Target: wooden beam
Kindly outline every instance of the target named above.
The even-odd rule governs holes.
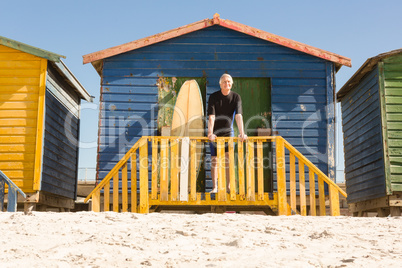
[[[33,190],[40,190],[42,173],[42,160],[44,136],[45,114],[45,100],[46,88],[47,66],[47,60],[42,58],[41,62],[40,75],[39,90],[38,105],[37,116],[36,137],[35,152],[34,173],[34,177]]]
[[[284,141],[282,137],[278,136],[276,142],[276,168],[277,172],[278,204],[278,211],[279,215],[287,215],[287,205],[286,184],[286,169],[285,164],[286,166],[285,157],[285,152]]]
[[[144,137],[140,139],[139,152],[139,158],[140,180],[140,207],[139,212],[142,213],[149,213],[149,196],[148,175],[148,139]]]

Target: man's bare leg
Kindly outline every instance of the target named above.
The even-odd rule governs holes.
[[[218,184],[217,186],[218,180],[218,174],[217,161],[217,157],[215,156],[211,156],[211,173],[212,185],[212,189],[211,193],[217,193],[218,189]],[[226,188],[229,193],[230,190],[230,186],[229,167],[229,154],[227,151],[225,154],[225,162],[226,182]]]

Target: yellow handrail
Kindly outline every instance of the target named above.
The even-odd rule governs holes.
[[[318,195],[319,215],[325,215],[326,208],[325,183],[329,185],[329,199],[331,215],[340,215],[339,208],[339,193],[346,196],[345,192],[341,189],[310,161],[281,136],[249,137],[247,141],[243,142],[237,137],[217,137],[218,191],[215,202],[211,200],[209,194],[205,195],[206,200],[201,200],[200,194],[196,192],[197,160],[196,154],[200,155],[195,148],[199,142],[205,143],[210,141],[205,137],[190,137],[188,145],[189,156],[188,163],[179,162],[180,155],[179,148],[183,149],[183,137],[143,136],[135,144],[86,198],[85,203],[92,197],[92,211],[101,211],[101,190],[103,190],[103,210],[107,212],[110,208],[110,184],[113,179],[113,211],[118,212],[121,204],[121,211],[128,211],[128,164],[131,166],[131,212],[148,213],[150,205],[155,204],[180,205],[209,205],[213,204],[224,205],[268,205],[277,209],[279,215],[290,215],[290,212],[307,216],[305,166],[308,168],[310,215],[317,215],[316,206],[316,175],[318,184]],[[263,145],[266,141],[275,143],[276,157],[277,193],[273,193],[274,199],[268,197],[264,191],[263,152]],[[189,173],[183,178],[188,178],[188,192],[183,192],[181,172],[187,168]],[[296,160],[298,161],[299,173],[299,206],[297,203],[296,188]],[[234,145],[237,141],[238,163],[237,171],[235,167],[235,152]],[[137,171],[139,171],[139,203],[137,208]],[[226,144],[229,152],[229,165],[225,161],[225,148]],[[229,177],[230,192],[226,193],[226,173]],[[289,153],[289,170],[286,170],[286,153]],[[152,154],[148,154],[148,141],[151,141]],[[289,197],[287,193],[287,178],[289,178]],[[238,180],[238,192],[236,192],[236,175]],[[152,167],[150,178],[148,163]],[[138,154],[139,165],[137,168],[137,152]],[[119,189],[119,182],[121,182],[121,195]],[[149,177],[152,181],[149,189]]]
[[[120,168],[127,163],[133,153],[138,149],[140,142],[145,137],[141,137],[125,155],[113,168],[99,184],[93,189],[89,195],[85,198],[84,203],[88,202],[89,200],[95,192],[99,191],[103,188],[104,188],[106,184],[110,182],[114,175],[118,173]]]
[[[317,167],[309,160],[303,155],[287,141],[284,138],[280,137],[280,138],[284,140],[285,146],[287,149],[300,159],[303,160],[304,163],[315,172],[324,178],[324,181],[329,184],[333,186],[345,197],[347,197],[347,195],[335,182],[330,179]]]

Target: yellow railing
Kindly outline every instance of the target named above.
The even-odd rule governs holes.
[[[279,136],[255,137],[249,137],[247,141],[242,142],[237,138],[217,138],[218,191],[215,200],[211,199],[211,195],[207,193],[202,197],[201,193],[196,193],[197,172],[200,162],[202,151],[198,150],[209,140],[204,137],[181,138],[177,137],[143,137],[136,143],[86,198],[85,202],[92,198],[92,211],[110,211],[110,204],[115,212],[127,212],[131,203],[131,212],[148,213],[151,205],[177,205],[254,206],[268,206],[277,211],[277,215],[285,215],[296,214],[307,215],[305,174],[308,168],[309,184],[309,201],[310,215],[317,216],[317,205],[319,209],[319,215],[326,215],[326,201],[329,201],[330,214],[334,216],[340,215],[339,202],[339,193],[346,197],[346,193],[342,190],[320,170],[283,138]],[[277,193],[270,194],[264,191],[264,147],[269,143],[273,143],[275,148],[277,187]],[[188,187],[183,188],[179,183],[188,176]],[[229,164],[225,164],[225,146],[228,146]],[[298,165],[299,193],[297,196],[296,161]],[[230,190],[227,194],[226,179],[226,174],[229,175]],[[286,170],[286,152],[289,156],[289,170]],[[286,177],[288,177],[290,196],[287,195],[287,188]],[[131,169],[130,185],[128,179],[128,164]],[[325,184],[328,185],[329,194],[328,199],[325,193]],[[237,167],[235,167],[235,150],[237,146]],[[316,198],[316,180],[318,187],[318,205]],[[111,192],[110,185],[115,189],[112,193],[112,200],[110,200]],[[188,151],[182,150],[186,145],[182,141],[186,141]],[[148,147],[151,146],[152,154],[148,154]],[[139,190],[138,185],[137,171],[139,175]],[[187,154],[189,156],[186,163],[186,157],[182,158]],[[189,171],[183,173],[184,169]],[[103,200],[101,195],[103,190]]]

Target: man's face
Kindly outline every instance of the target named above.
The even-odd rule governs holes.
[[[226,90],[230,90],[232,87],[232,82],[230,78],[229,77],[225,77],[221,80],[220,87],[221,85],[221,89]]]

